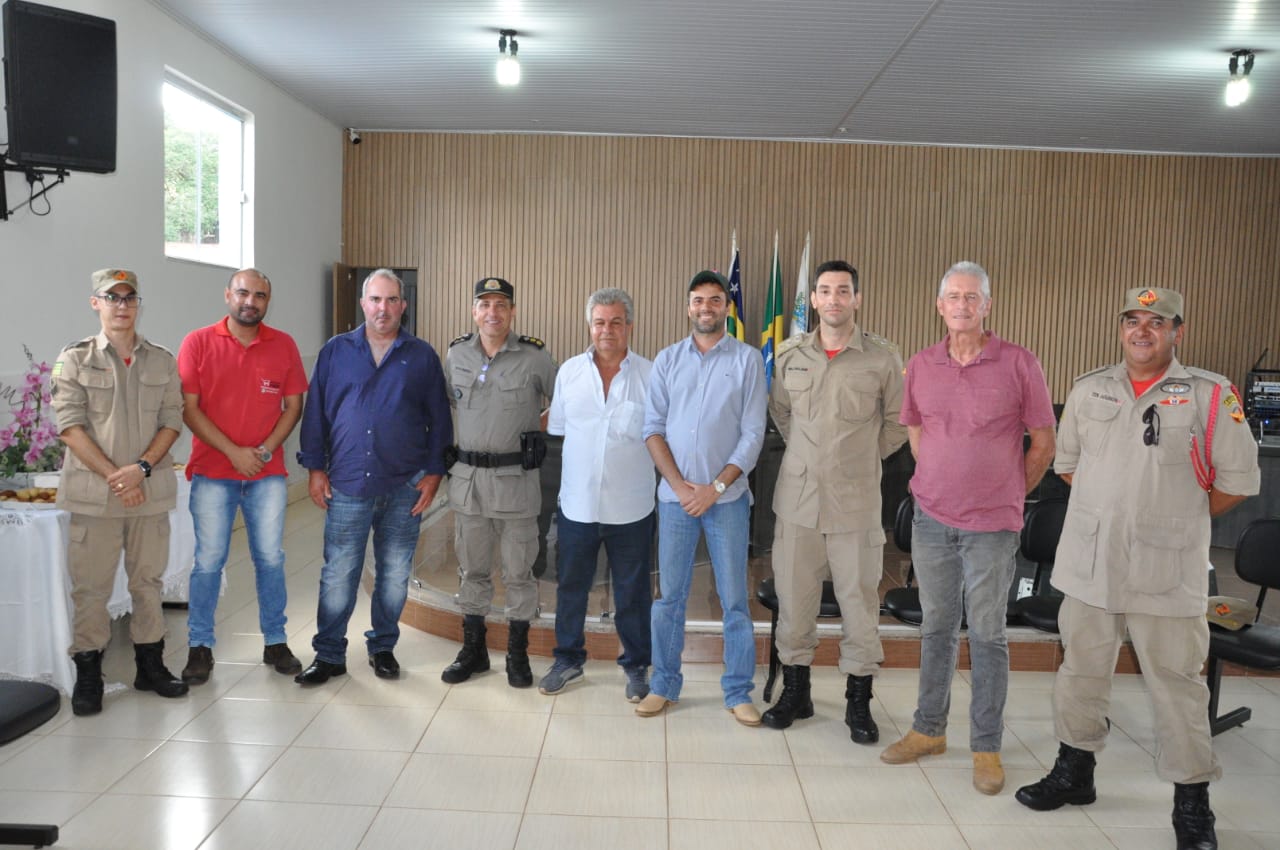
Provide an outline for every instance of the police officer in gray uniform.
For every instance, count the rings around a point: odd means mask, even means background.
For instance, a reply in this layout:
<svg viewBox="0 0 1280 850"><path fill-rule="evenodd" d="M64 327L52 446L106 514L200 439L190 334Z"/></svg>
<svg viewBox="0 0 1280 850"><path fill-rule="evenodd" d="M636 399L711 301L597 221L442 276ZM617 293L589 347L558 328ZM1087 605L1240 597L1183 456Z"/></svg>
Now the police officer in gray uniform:
<svg viewBox="0 0 1280 850"><path fill-rule="evenodd" d="M493 561L496 542L506 596L505 614L509 622L506 674L511 687L528 687L534 682L527 655L529 622L536 612L537 592L532 566L539 549L537 519L541 506L539 466L546 451L540 416L553 391L557 368L539 339L510 333L515 311L513 286L504 279L488 277L475 283L473 315L478 331L455 338L446 354L445 371L455 412L457 462L452 466L448 494L455 516L455 548L458 556L461 585L457 598L464 615L464 644L454 663L443 670L442 681L451 684L464 682L474 673L489 670L485 621L493 596Z"/></svg>

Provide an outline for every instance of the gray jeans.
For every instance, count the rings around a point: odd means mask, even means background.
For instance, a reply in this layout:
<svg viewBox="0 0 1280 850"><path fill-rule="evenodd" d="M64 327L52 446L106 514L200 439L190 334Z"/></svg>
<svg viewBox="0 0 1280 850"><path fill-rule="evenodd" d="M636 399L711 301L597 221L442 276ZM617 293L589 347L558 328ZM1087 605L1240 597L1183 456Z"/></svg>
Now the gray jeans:
<svg viewBox="0 0 1280 850"><path fill-rule="evenodd" d="M968 642L971 665L970 747L973 752L1000 752L1002 740L1003 712L1007 694L1009 665L1006 625L1008 594L1015 572L1015 554L1020 543L1017 531L976 532L953 528L937 521L917 507L913 521L911 553L918 583L923 616L918 700L912 728L922 735L939 736L945 734L950 704L951 683L956 665L962 616L967 620Z"/></svg>

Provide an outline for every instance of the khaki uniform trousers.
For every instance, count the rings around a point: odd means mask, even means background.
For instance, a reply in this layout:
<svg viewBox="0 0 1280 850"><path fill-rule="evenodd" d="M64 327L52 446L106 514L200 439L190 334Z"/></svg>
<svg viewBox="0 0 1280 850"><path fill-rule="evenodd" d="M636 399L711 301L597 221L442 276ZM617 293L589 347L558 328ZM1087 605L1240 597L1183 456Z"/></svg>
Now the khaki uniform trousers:
<svg viewBox="0 0 1280 850"><path fill-rule="evenodd" d="M818 643L816 619L819 612L823 581L830 575L842 618L839 670L846 675L864 676L876 674L884 657L879 637L879 585L883 570L883 531L879 529L827 534L778 519L772 555L775 585L779 603L779 619L776 640L780 661L785 665L811 666Z"/></svg>
<svg viewBox="0 0 1280 850"><path fill-rule="evenodd" d="M107 605L113 588L122 549L129 590L133 604L130 622L130 637L134 644L154 643L164 638L165 626L162 605L162 577L168 561L170 525L168 513L143 516L101 517L71 513L68 564L72 583L73 617L73 642L69 653L104 650L112 637Z"/></svg>
<svg viewBox="0 0 1280 850"><path fill-rule="evenodd" d="M1167 617L1144 614L1110 614L1067 595L1059 612L1059 626L1066 655L1054 682L1055 733L1062 742L1082 750L1099 752L1104 748L1114 666L1127 626L1154 709L1157 775L1164 780L1179 783L1197 783L1220 779L1222 772L1212 748L1208 710L1209 692L1200 674L1210 645L1208 627L1204 616Z"/></svg>
<svg viewBox="0 0 1280 850"><path fill-rule="evenodd" d="M535 616L537 609L537 584L531 570L539 549L537 517L503 519L455 513L455 548L459 561L459 574L461 581L458 597L459 606L464 614L487 615L494 595L492 575L496 541L505 595L505 615L508 620L529 621Z"/></svg>

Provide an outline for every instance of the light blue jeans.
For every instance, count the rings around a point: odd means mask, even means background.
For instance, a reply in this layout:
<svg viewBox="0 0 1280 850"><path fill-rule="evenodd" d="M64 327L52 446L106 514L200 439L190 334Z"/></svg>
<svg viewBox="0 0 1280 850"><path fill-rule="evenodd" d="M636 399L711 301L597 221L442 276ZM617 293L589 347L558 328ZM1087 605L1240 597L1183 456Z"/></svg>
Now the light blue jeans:
<svg viewBox="0 0 1280 850"><path fill-rule="evenodd" d="M369 536L372 530L375 564L371 611L371 629L365 633L368 654L393 650L399 638L399 620L407 598L407 588L419 535L421 517L409 514L421 493L412 485L422 478L420 473L410 482L397 487L387 494L365 498L348 496L335 489L326 514L324 534L324 555L317 618L317 633L312 643L317 659L336 664L345 663L347 644L346 632L363 571Z"/></svg>
<svg viewBox="0 0 1280 850"><path fill-rule="evenodd" d="M968 642L971 664L970 748L974 752L1000 752L1002 742L1003 714L1008 688L1009 658L1006 631L1008 596L1015 572L1015 556L1020 542L1017 531L978 532L962 530L939 523L916 506L912 529L911 553L919 588L923 616L918 700L912 728L920 734L937 737L945 734L950 704L950 688L956 664L962 615L967 620Z"/></svg>
<svg viewBox="0 0 1280 850"><path fill-rule="evenodd" d="M188 613L189 646L213 647L215 643L215 615L234 520L238 509L242 512L254 568L261 631L266 645L286 643L286 603L285 553L282 545L287 504L287 484L284 476L270 476L255 480L218 479L193 475L189 503L196 540L194 563L190 579Z"/></svg>
<svg viewBox="0 0 1280 850"><path fill-rule="evenodd" d="M749 702L755 669L755 648L753 626L747 603L747 566L750 499L746 495L727 503L715 503L701 518L690 517L677 502L658 502L660 599L653 602L651 620L653 642L651 692L673 701L679 698L683 682L681 659L685 634L686 609L693 573L693 562L700 534L705 534L723 614L724 670L721 680L725 708Z"/></svg>

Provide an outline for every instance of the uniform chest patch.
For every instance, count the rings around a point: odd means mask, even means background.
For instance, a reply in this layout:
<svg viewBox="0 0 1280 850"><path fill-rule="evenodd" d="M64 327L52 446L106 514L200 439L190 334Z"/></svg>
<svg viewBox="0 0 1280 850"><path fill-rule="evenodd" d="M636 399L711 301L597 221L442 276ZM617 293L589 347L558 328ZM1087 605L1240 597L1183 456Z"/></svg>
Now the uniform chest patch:
<svg viewBox="0 0 1280 850"><path fill-rule="evenodd" d="M265 394L279 395L282 390L282 386L281 382L263 377L260 381L260 393Z"/></svg>
<svg viewBox="0 0 1280 850"><path fill-rule="evenodd" d="M1191 403L1189 398L1178 396L1172 396L1161 400L1157 403L1162 406L1177 406Z"/></svg>
<svg viewBox="0 0 1280 850"><path fill-rule="evenodd" d="M1103 393L1096 391L1090 391L1090 397L1118 405L1122 403L1119 398Z"/></svg>
<svg viewBox="0 0 1280 850"><path fill-rule="evenodd" d="M1162 385L1160 388L1162 392L1172 394L1177 394L1181 395L1189 393L1191 388L1189 384L1178 382L1171 382Z"/></svg>

